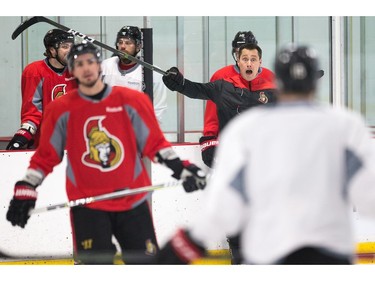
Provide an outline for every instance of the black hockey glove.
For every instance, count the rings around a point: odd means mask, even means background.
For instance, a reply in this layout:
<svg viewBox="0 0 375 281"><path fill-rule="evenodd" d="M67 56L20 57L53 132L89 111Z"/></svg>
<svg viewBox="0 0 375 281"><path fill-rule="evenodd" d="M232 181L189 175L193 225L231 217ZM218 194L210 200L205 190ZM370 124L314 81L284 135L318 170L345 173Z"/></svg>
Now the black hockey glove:
<svg viewBox="0 0 375 281"><path fill-rule="evenodd" d="M6 215L6 219L11 222L13 226L17 225L24 228L30 216L29 213L30 210L34 209L37 196L36 186L33 185L26 181L23 180L16 182L14 189L14 195L11 201Z"/></svg>
<svg viewBox="0 0 375 281"><path fill-rule="evenodd" d="M23 128L20 128L15 134L9 143L6 148L6 150L20 150L29 148L33 143L33 135L30 131Z"/></svg>
<svg viewBox="0 0 375 281"><path fill-rule="evenodd" d="M212 168L214 161L214 157L216 149L216 147L219 143L216 136L202 136L199 140L201 151L202 159L205 164L209 167Z"/></svg>
<svg viewBox="0 0 375 281"><path fill-rule="evenodd" d="M192 192L200 189L204 189L206 185L206 176L204 172L198 167L186 160L182 162L183 169L180 173L175 171L175 172L172 176L176 178L177 179L182 179L183 181L183 186L186 192Z"/></svg>
<svg viewBox="0 0 375 281"><path fill-rule="evenodd" d="M201 258L205 256L205 249L197 243L190 237L189 233L185 230L179 229L174 235L161 249L157 255L157 264L190 264L196 260Z"/></svg>
<svg viewBox="0 0 375 281"><path fill-rule="evenodd" d="M170 168L173 172L172 177L183 180L183 186L186 192L192 192L199 189L204 189L206 185L206 176L204 172L200 168L193 164L188 161L181 161L175 152L170 146L166 148L162 149L156 154L156 161Z"/></svg>
<svg viewBox="0 0 375 281"><path fill-rule="evenodd" d="M163 81L167 88L171 90L172 91L182 92L184 88L184 85L185 81L184 77L180 72L177 67L171 67L167 72L167 74L162 77Z"/></svg>

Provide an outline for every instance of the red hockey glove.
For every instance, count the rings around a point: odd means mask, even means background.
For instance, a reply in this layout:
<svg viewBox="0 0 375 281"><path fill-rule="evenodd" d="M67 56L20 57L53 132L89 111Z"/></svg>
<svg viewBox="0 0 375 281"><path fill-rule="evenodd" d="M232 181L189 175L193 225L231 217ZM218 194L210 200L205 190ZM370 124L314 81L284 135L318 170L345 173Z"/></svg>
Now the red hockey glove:
<svg viewBox="0 0 375 281"><path fill-rule="evenodd" d="M175 91L182 92L184 88L184 84L185 80L183 75L180 72L177 67L171 67L167 72L167 74L162 77L162 79L167 88L171 90L171 91Z"/></svg>
<svg viewBox="0 0 375 281"><path fill-rule="evenodd" d="M34 209L37 196L37 191L35 190L36 186L34 186L25 180L16 182L14 190L14 195L11 201L6 215L6 219L11 222L13 226L17 225L24 228L30 216L29 213L30 210Z"/></svg>
<svg viewBox="0 0 375 281"><path fill-rule="evenodd" d="M24 128L20 128L15 134L11 140L8 144L6 148L6 150L20 150L29 148L33 143L33 135L31 131Z"/></svg>
<svg viewBox="0 0 375 281"><path fill-rule="evenodd" d="M212 168L214 161L214 157L217 145L218 145L219 141L218 141L216 136L202 136L199 140L201 151L202 159L203 161L208 167Z"/></svg>
<svg viewBox="0 0 375 281"><path fill-rule="evenodd" d="M193 241L188 232L184 230L180 229L176 233L166 244L159 252L157 256L157 264L190 264L197 259L202 258L205 254L205 249L197 243Z"/></svg>

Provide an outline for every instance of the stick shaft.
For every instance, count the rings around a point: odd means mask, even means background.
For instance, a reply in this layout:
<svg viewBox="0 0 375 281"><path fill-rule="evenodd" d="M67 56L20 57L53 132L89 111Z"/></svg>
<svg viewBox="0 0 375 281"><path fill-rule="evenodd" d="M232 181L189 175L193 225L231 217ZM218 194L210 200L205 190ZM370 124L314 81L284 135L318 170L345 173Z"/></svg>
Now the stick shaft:
<svg viewBox="0 0 375 281"><path fill-rule="evenodd" d="M169 187L175 187L181 185L181 181L174 181L176 182L165 183L157 185L149 186L142 187L134 189L126 189L109 193L96 196L83 198L75 200L72 200L67 202L40 208L34 209L29 212L29 216L30 215L46 212L63 208L68 208L85 205L91 203L101 201L118 198L137 194L156 190Z"/></svg>
<svg viewBox="0 0 375 281"><path fill-rule="evenodd" d="M159 68L144 61L130 55L124 52L118 50L105 44L90 37L82 33L69 28L63 25L45 17L41 16L36 16L38 17L33 17L24 22L19 26L15 30L12 35L12 39L15 39L16 37L30 26L39 22L45 22L70 33L85 40L112 52L122 56L147 68L153 71L155 71L165 76L167 73Z"/></svg>

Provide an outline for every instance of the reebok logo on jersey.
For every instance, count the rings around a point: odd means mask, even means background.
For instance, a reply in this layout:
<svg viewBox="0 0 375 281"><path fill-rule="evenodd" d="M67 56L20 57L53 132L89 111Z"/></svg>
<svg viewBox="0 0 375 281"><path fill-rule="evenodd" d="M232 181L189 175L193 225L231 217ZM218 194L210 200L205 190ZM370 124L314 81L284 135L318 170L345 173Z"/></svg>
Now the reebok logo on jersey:
<svg viewBox="0 0 375 281"><path fill-rule="evenodd" d="M123 108L120 106L116 107L106 107L106 112L119 112L123 111Z"/></svg>
<svg viewBox="0 0 375 281"><path fill-rule="evenodd" d="M71 77L69 78L65 78L65 81L70 81L76 79L75 77Z"/></svg>
<svg viewBox="0 0 375 281"><path fill-rule="evenodd" d="M140 84L140 82L138 82L128 81L128 84L131 85L139 86Z"/></svg>

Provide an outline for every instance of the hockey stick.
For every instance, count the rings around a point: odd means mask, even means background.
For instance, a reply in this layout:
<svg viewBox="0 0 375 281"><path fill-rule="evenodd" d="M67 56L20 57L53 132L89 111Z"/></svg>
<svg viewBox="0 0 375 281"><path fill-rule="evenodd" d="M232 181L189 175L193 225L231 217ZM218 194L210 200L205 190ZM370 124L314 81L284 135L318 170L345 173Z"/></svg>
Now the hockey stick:
<svg viewBox="0 0 375 281"><path fill-rule="evenodd" d="M168 187L175 187L181 185L182 181L176 181L174 182L164 183L159 185L147 186L135 189L126 189L96 196L83 198L75 200L72 200L67 202L40 208L34 209L29 212L29 215L31 215L45 212L63 208L68 208L85 205L91 203L106 200L118 198L137 194L156 190Z"/></svg>
<svg viewBox="0 0 375 281"><path fill-rule="evenodd" d="M150 70L155 71L163 75L167 75L167 73L159 68L146 62L141 60L126 53L118 50L107 45L88 36L84 34L69 28L63 25L45 17L41 16L35 16L28 19L19 25L12 34L11 38L14 40L25 30L31 26L39 22L43 22L48 23L62 30L66 31L91 43L101 47L101 48L105 49L122 56L145 67Z"/></svg>

